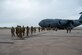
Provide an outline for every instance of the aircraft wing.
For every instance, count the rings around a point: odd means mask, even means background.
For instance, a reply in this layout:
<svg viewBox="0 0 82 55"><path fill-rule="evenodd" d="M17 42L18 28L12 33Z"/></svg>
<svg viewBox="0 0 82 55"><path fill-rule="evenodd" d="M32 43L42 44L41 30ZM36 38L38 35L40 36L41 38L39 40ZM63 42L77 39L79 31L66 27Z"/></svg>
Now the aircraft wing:
<svg viewBox="0 0 82 55"><path fill-rule="evenodd" d="M62 27L63 26L69 27L73 28L75 26L73 26L74 24L73 20L60 20L58 24L59 25Z"/></svg>
<svg viewBox="0 0 82 55"><path fill-rule="evenodd" d="M69 27L73 28L74 27L74 23L73 20L67 20L67 25L66 23L67 27Z"/></svg>

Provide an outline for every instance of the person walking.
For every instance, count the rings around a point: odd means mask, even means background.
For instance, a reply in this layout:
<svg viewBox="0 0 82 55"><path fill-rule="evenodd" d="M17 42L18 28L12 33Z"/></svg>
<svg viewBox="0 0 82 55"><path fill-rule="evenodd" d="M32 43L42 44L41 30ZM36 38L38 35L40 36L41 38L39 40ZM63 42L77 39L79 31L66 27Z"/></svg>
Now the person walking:
<svg viewBox="0 0 82 55"><path fill-rule="evenodd" d="M26 30L26 34L28 37L29 33L29 27L27 25Z"/></svg>
<svg viewBox="0 0 82 55"><path fill-rule="evenodd" d="M13 26L11 29L11 36L13 37L14 36L15 38L15 28Z"/></svg>

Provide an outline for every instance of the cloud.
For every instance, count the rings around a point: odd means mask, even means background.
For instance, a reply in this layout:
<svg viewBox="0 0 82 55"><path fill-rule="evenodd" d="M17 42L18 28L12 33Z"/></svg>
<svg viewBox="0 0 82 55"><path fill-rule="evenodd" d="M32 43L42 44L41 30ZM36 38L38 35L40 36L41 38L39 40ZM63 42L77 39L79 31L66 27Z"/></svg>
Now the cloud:
<svg viewBox="0 0 82 55"><path fill-rule="evenodd" d="M56 19L54 18L67 19L78 19L77 16L79 17L79 14L78 13L82 11L82 7L81 0L0 0L0 22L1 24L0 25L3 26L4 26L6 22L7 24L11 23L13 25L18 25L16 24L25 25L29 25L30 26L31 25L38 26L38 22L43 19L47 18L51 18ZM71 18L72 17L74 18Z"/></svg>

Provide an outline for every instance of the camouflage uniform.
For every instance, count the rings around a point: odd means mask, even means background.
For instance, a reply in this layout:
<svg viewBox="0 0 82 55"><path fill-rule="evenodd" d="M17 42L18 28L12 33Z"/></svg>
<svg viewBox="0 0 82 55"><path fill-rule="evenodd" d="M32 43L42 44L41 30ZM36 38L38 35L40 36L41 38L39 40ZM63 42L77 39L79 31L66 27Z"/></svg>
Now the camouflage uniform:
<svg viewBox="0 0 82 55"><path fill-rule="evenodd" d="M24 38L22 36L22 30L21 25L18 29L20 30L18 30L19 36L20 38Z"/></svg>
<svg viewBox="0 0 82 55"><path fill-rule="evenodd" d="M34 33L36 33L36 27L34 27Z"/></svg>
<svg viewBox="0 0 82 55"><path fill-rule="evenodd" d="M31 34L33 34L33 26L31 26Z"/></svg>
<svg viewBox="0 0 82 55"><path fill-rule="evenodd" d="M12 38L14 36L15 38L15 31L14 27L11 28L11 32Z"/></svg>
<svg viewBox="0 0 82 55"><path fill-rule="evenodd" d="M67 29L67 33L70 33L71 31L71 27L68 27Z"/></svg>
<svg viewBox="0 0 82 55"><path fill-rule="evenodd" d="M22 38L23 38L22 35L22 30L21 26L17 26L16 29L16 31L17 37Z"/></svg>
<svg viewBox="0 0 82 55"><path fill-rule="evenodd" d="M18 30L18 25L16 28L16 33L17 37L19 37Z"/></svg>
<svg viewBox="0 0 82 55"><path fill-rule="evenodd" d="M25 27L23 25L22 30L23 37L25 34Z"/></svg>
<svg viewBox="0 0 82 55"><path fill-rule="evenodd" d="M29 31L29 27L27 25L26 29L26 33L28 37Z"/></svg>
<svg viewBox="0 0 82 55"><path fill-rule="evenodd" d="M38 27L38 31L40 32L40 27Z"/></svg>

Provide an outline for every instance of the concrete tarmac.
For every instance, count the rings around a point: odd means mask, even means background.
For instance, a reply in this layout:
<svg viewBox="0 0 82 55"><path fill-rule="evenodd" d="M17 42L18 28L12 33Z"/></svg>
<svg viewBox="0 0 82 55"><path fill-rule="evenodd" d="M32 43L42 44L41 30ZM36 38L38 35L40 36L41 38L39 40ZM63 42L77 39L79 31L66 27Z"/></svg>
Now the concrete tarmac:
<svg viewBox="0 0 82 55"><path fill-rule="evenodd" d="M0 31L1 34L2 33L1 35L0 33L0 37L1 38L0 41L1 40L3 40L3 41L7 39L8 40L10 41L8 42L14 42L12 43L0 43L0 55L82 55L82 30L72 30L72 32L67 34L66 31L67 30L58 30L57 32L55 31L50 30L52 31L45 31L38 33L32 34L34 35L29 36L29 38L25 38L25 40L16 40L10 37L10 33L8 29L7 31L6 29L7 33L6 32L5 33L3 29L2 31ZM3 36L4 36L3 39L2 36ZM3 33L2 32L3 31Z"/></svg>

